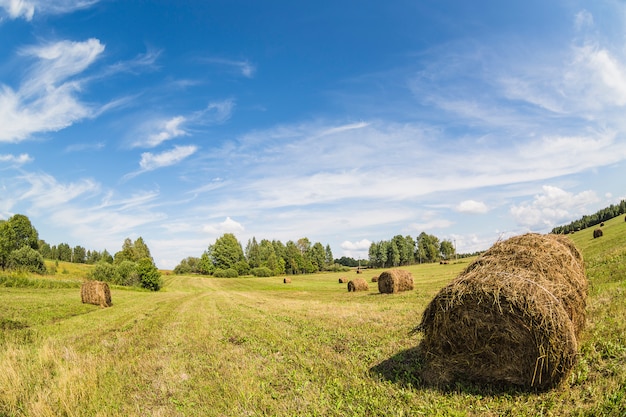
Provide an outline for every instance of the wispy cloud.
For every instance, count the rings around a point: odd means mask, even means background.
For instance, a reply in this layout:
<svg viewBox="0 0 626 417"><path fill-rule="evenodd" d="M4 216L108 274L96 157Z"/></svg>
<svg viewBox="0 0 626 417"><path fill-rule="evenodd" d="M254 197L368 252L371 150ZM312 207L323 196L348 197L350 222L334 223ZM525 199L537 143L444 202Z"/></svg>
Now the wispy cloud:
<svg viewBox="0 0 626 417"><path fill-rule="evenodd" d="M136 128L133 134L135 138L131 144L133 148L139 147L150 148L156 147L164 142L180 137L191 135L190 131L201 126L212 125L223 123L229 119L232 113L235 104L233 100L229 99L209 103L206 108L191 113L187 115L178 115L171 117L157 118L149 119Z"/></svg>
<svg viewBox="0 0 626 417"><path fill-rule="evenodd" d="M3 8L11 19L23 18L28 21L32 20L35 13L42 14L63 14L70 13L74 11L90 7L100 1L98 0L0 0L0 8Z"/></svg>
<svg viewBox="0 0 626 417"><path fill-rule="evenodd" d="M91 151L99 151L104 149L105 145L103 142L97 142L95 143L79 143L68 145L65 149L66 153L78 152Z"/></svg>
<svg viewBox="0 0 626 417"><path fill-rule="evenodd" d="M5 85L0 85L0 142L18 142L28 138L35 133L61 130L79 120L90 117L92 110L87 104L81 102L77 97L82 85L81 80L73 78L90 66L104 50L104 46L96 38L81 42L62 41L23 48L21 54L26 57L35 59L34 65L27 71L19 88L15 90Z"/></svg>
<svg viewBox="0 0 626 417"><path fill-rule="evenodd" d="M247 60L234 60L218 58L206 58L202 60L208 63L210 63L224 66L233 69L239 73L243 76L247 78L253 78L256 71L256 67Z"/></svg>
<svg viewBox="0 0 626 417"><path fill-rule="evenodd" d="M192 155L198 150L198 147L193 145L186 146L176 146L172 149L155 154L150 152L146 152L142 153L140 163L139 161L140 169L125 175L122 180L127 180L143 173L178 164L183 160Z"/></svg>

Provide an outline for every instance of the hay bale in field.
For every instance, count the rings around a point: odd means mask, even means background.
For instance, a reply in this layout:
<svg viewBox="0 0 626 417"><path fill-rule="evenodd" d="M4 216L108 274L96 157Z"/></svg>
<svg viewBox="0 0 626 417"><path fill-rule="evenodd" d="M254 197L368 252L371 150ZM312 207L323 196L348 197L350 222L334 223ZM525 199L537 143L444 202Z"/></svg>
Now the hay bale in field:
<svg viewBox="0 0 626 417"><path fill-rule="evenodd" d="M377 283L378 282L378 278L380 277L377 276L373 276L371 279L372 284L373 283Z"/></svg>
<svg viewBox="0 0 626 417"><path fill-rule="evenodd" d="M291 278L289 278L285 277L283 281L284 284L288 284L292 282Z"/></svg>
<svg viewBox="0 0 626 417"><path fill-rule="evenodd" d="M530 389L546 389L558 385L569 373L577 358L578 340L585 323L585 310L588 284L585 275L582 256L572 242L563 235L524 234L495 244L438 293L425 310L420 324L417 329L423 332L422 349L425 361L422 378L429 384L447 385L456 380L462 380L501 385L515 385Z"/></svg>
<svg viewBox="0 0 626 417"><path fill-rule="evenodd" d="M341 284L345 283L347 282L347 278L341 277L338 279L338 283Z"/></svg>
<svg viewBox="0 0 626 417"><path fill-rule="evenodd" d="M598 229L594 229L593 234L593 239L598 238L603 236L603 231L601 229L597 228Z"/></svg>
<svg viewBox="0 0 626 417"><path fill-rule="evenodd" d="M101 306L102 307L108 307L112 306L111 293L108 284L104 282L92 280L85 280L81 287L81 297L82 303L87 303Z"/></svg>
<svg viewBox="0 0 626 417"><path fill-rule="evenodd" d="M356 278L352 280L350 280L347 284L348 292L364 291L368 291L369 287L365 279L361 278Z"/></svg>
<svg viewBox="0 0 626 417"><path fill-rule="evenodd" d="M391 269L380 274L378 278L378 288L380 293L395 293L413 290L414 286L414 279L410 272L399 269Z"/></svg>

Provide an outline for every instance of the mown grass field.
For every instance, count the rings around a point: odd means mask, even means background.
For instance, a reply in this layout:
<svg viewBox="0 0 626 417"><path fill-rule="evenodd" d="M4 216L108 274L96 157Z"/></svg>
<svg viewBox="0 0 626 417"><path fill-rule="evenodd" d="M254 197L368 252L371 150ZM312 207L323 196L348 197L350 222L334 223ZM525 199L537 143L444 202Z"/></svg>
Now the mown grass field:
<svg viewBox="0 0 626 417"><path fill-rule="evenodd" d="M105 309L81 304L79 285L85 270L61 263L53 277L4 277L0 282L0 416L455 416L574 416L626 415L626 224L623 217L606 222L603 238L593 240L590 228L570 236L584 253L590 285L588 324L581 343L580 359L567 381L560 388L540 393L497 391L478 386L460 385L448 391L422 385L412 366L420 335L411 332L420 321L422 311L435 293L466 266L469 259L446 265L433 264L408 267L416 279L415 291L393 295L380 295L372 282L368 292L348 293L345 284L338 284L338 277L356 277L355 273L334 273L292 277L292 284L283 284L282 277L223 279L189 276L165 276L166 287L158 293L112 287L113 307ZM382 271L367 271L362 276L368 280Z"/></svg>

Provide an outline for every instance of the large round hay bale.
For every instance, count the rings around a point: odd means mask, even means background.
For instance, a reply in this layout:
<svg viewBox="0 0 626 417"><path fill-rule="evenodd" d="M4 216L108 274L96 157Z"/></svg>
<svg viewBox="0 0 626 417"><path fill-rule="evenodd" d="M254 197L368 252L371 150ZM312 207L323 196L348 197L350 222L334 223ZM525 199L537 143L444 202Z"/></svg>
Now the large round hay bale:
<svg viewBox="0 0 626 417"><path fill-rule="evenodd" d="M112 303L110 289L108 283L94 280L85 280L81 286L81 299L82 303L87 303L101 306L102 307L108 307L112 306Z"/></svg>
<svg viewBox="0 0 626 417"><path fill-rule="evenodd" d="M378 288L380 293L395 293L413 290L414 286L414 280L412 274L407 271L399 269L391 269L380 274L378 278Z"/></svg>
<svg viewBox="0 0 626 417"><path fill-rule="evenodd" d="M456 380L462 380L500 385L509 384L535 389L546 389L557 385L569 372L575 363L578 349L578 338L584 326L587 291L587 283L581 254L567 237L560 235L525 234L495 244L438 293L425 310L419 328L423 333L422 348L425 360L423 377L427 383L446 385Z"/></svg>
<svg viewBox="0 0 626 417"><path fill-rule="evenodd" d="M595 228L593 232L593 239L598 238L603 236L603 232L602 229L598 228Z"/></svg>
<svg viewBox="0 0 626 417"><path fill-rule="evenodd" d="M350 280L347 284L348 292L364 291L368 291L369 287L365 279L361 278L356 278L352 280Z"/></svg>

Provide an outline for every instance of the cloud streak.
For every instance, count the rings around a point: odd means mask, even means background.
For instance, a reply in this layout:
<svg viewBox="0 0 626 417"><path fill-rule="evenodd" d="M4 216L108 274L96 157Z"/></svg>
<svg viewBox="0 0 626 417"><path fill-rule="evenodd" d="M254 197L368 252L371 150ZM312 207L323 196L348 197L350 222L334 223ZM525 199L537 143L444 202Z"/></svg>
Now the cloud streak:
<svg viewBox="0 0 626 417"><path fill-rule="evenodd" d="M35 14L64 14L87 8L99 2L99 0L0 0L0 8L3 8L11 19L23 18L28 21L31 21Z"/></svg>
<svg viewBox="0 0 626 417"><path fill-rule="evenodd" d="M23 48L21 54L26 57L34 59L35 63L27 72L19 88L15 90L5 85L0 85L0 142L20 142L39 132L57 131L71 125L75 122L90 117L94 110L77 98L82 86L82 80L73 78L88 68L104 52L104 46L96 38L82 42L61 41Z"/></svg>
<svg viewBox="0 0 626 417"><path fill-rule="evenodd" d="M145 152L141 154L141 158L139 163L140 169L125 175L122 180L128 180L143 173L178 164L182 161L195 153L198 149L198 147L193 145L188 145L186 146L176 146L169 150L158 153Z"/></svg>

